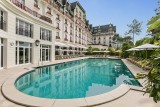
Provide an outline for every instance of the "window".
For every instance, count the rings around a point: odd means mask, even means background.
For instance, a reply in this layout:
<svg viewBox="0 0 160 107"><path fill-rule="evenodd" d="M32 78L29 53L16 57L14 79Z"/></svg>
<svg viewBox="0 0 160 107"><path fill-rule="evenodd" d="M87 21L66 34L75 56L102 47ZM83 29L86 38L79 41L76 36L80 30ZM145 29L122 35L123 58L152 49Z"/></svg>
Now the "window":
<svg viewBox="0 0 160 107"><path fill-rule="evenodd" d="M40 39L42 40L51 41L52 35L51 31L43 28L40 28Z"/></svg>
<svg viewBox="0 0 160 107"><path fill-rule="evenodd" d="M4 49L4 45L3 40L4 39L0 38L0 68L4 67L3 66L3 60L4 62L3 57L4 53L3 55L4 50L2 49Z"/></svg>
<svg viewBox="0 0 160 107"><path fill-rule="evenodd" d="M5 12L0 10L0 29L1 29L5 31L6 31L6 25L5 16Z"/></svg>
<svg viewBox="0 0 160 107"><path fill-rule="evenodd" d="M34 7L37 7L35 8L40 9L38 6L38 0L34 0Z"/></svg>
<svg viewBox="0 0 160 107"><path fill-rule="evenodd" d="M17 19L16 20L16 34L21 35L28 37L32 37L33 32L32 31L32 25L31 24L21 20Z"/></svg>
<svg viewBox="0 0 160 107"><path fill-rule="evenodd" d="M71 23L70 22L70 27L73 28L73 24Z"/></svg>
<svg viewBox="0 0 160 107"><path fill-rule="evenodd" d="M60 17L58 13L56 19L59 20L60 20Z"/></svg>
<svg viewBox="0 0 160 107"><path fill-rule="evenodd" d="M70 30L70 35L72 35L72 30Z"/></svg>
<svg viewBox="0 0 160 107"><path fill-rule="evenodd" d="M59 32L57 32L56 35L56 37L59 37Z"/></svg>
<svg viewBox="0 0 160 107"><path fill-rule="evenodd" d="M38 1L36 0L34 0L34 4L38 4Z"/></svg>
<svg viewBox="0 0 160 107"><path fill-rule="evenodd" d="M51 14L51 8L47 7L47 13L50 14Z"/></svg>
<svg viewBox="0 0 160 107"><path fill-rule="evenodd" d="M40 61L50 61L50 57L51 47L52 46L48 45L41 44L40 47Z"/></svg>
<svg viewBox="0 0 160 107"><path fill-rule="evenodd" d="M67 19L65 19L65 24L67 24Z"/></svg>
<svg viewBox="0 0 160 107"><path fill-rule="evenodd" d="M31 63L31 55L32 47L31 49L32 44L27 42L25 42L17 41L16 44L16 63L17 65L22 64Z"/></svg>
<svg viewBox="0 0 160 107"><path fill-rule="evenodd" d="M59 29L59 23L57 23L57 27L55 28Z"/></svg>
<svg viewBox="0 0 160 107"><path fill-rule="evenodd" d="M67 27L65 27L65 32L67 32Z"/></svg>
<svg viewBox="0 0 160 107"><path fill-rule="evenodd" d="M65 35L66 40L67 39L67 35Z"/></svg>

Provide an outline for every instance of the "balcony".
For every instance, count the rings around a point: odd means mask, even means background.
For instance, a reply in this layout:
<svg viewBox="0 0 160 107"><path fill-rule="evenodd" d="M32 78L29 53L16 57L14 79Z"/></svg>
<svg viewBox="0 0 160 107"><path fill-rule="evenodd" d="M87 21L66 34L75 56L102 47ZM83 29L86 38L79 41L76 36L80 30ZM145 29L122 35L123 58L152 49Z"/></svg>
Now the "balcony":
<svg viewBox="0 0 160 107"><path fill-rule="evenodd" d="M73 26L71 26L69 27L73 29Z"/></svg>
<svg viewBox="0 0 160 107"><path fill-rule="evenodd" d="M48 11L45 13L51 17L52 16L51 11Z"/></svg>
<svg viewBox="0 0 160 107"><path fill-rule="evenodd" d="M60 37L58 36L56 36L56 39L60 39Z"/></svg>
<svg viewBox="0 0 160 107"><path fill-rule="evenodd" d="M56 18L57 21L61 21L60 18Z"/></svg>
<svg viewBox="0 0 160 107"><path fill-rule="evenodd" d="M70 40L70 42L73 42L73 40Z"/></svg>
<svg viewBox="0 0 160 107"><path fill-rule="evenodd" d="M10 0L12 3L21 9L34 16L35 17L36 17L42 20L52 24L52 20L48 17L41 15L38 13L32 10L18 1L19 0Z"/></svg>
<svg viewBox="0 0 160 107"><path fill-rule="evenodd" d="M0 29L6 31L6 21L0 21Z"/></svg>
<svg viewBox="0 0 160 107"><path fill-rule="evenodd" d="M64 41L68 41L68 39L66 38L64 38Z"/></svg>
<svg viewBox="0 0 160 107"><path fill-rule="evenodd" d="M38 5L39 4L34 4L34 7L39 10L40 9Z"/></svg>
<svg viewBox="0 0 160 107"><path fill-rule="evenodd" d="M58 30L60 30L60 28L58 27L55 28Z"/></svg>
<svg viewBox="0 0 160 107"><path fill-rule="evenodd" d="M68 33L66 29L64 32L67 33Z"/></svg>
<svg viewBox="0 0 160 107"><path fill-rule="evenodd" d="M63 23L68 26L68 23L67 22Z"/></svg>

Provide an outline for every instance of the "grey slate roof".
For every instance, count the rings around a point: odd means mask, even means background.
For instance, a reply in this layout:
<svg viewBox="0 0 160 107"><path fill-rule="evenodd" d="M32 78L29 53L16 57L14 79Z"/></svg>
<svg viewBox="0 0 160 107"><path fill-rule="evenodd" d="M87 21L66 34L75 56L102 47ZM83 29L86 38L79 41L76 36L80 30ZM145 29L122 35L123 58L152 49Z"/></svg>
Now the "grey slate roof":
<svg viewBox="0 0 160 107"><path fill-rule="evenodd" d="M93 27L93 34L97 34L95 33L98 32L99 29L101 33L104 33L109 31L109 27L110 28L114 29L112 30L116 32L116 26L113 26L113 24L109 24L107 25L97 26Z"/></svg>
<svg viewBox="0 0 160 107"><path fill-rule="evenodd" d="M71 9L74 10L77 4L79 6L81 10L85 13L85 10L84 9L78 1L71 3Z"/></svg>

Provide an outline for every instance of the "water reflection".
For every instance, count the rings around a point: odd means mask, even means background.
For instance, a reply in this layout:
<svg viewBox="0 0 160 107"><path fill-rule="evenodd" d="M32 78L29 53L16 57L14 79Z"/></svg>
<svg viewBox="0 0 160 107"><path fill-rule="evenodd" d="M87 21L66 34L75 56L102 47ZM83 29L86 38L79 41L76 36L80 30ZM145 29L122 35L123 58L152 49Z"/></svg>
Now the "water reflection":
<svg viewBox="0 0 160 107"><path fill-rule="evenodd" d="M123 83L140 86L139 85L139 83L134 79L132 75L126 67L121 61L121 60L98 59L86 59L88 60L83 60L59 64L53 66L49 66L41 68L36 69L36 70L21 77L16 83L16 85L17 89L29 95L45 98L59 98L63 99L72 98L79 98L84 97L91 96L104 93L112 90L117 87L121 84Z"/></svg>

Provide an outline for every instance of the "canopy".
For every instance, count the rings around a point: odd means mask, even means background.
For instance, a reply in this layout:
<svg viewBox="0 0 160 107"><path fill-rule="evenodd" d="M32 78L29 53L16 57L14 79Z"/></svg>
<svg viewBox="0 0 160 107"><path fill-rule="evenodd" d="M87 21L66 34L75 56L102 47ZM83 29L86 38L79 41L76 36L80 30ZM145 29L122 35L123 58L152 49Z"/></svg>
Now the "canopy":
<svg viewBox="0 0 160 107"><path fill-rule="evenodd" d="M93 51L93 52L97 53L101 52L99 53L103 52L107 52L106 53L110 51Z"/></svg>
<svg viewBox="0 0 160 107"><path fill-rule="evenodd" d="M77 46L70 44L66 44L71 47L75 47Z"/></svg>
<svg viewBox="0 0 160 107"><path fill-rule="evenodd" d="M146 50L146 59L147 57L147 50L153 50L157 48L158 48L160 47L152 44L145 44L134 48L132 48L126 51L131 51L142 50Z"/></svg>
<svg viewBox="0 0 160 107"><path fill-rule="evenodd" d="M152 50L160 47L152 44L145 44L137 47L135 47L135 49L148 50Z"/></svg>
<svg viewBox="0 0 160 107"><path fill-rule="evenodd" d="M75 46L79 48L87 49L87 47L82 46L78 45L80 46Z"/></svg>
<svg viewBox="0 0 160 107"><path fill-rule="evenodd" d="M70 47L66 44L61 42L55 42L56 47L57 46L64 47Z"/></svg>
<svg viewBox="0 0 160 107"><path fill-rule="evenodd" d="M123 52L120 50L116 50L118 51L114 51L117 52Z"/></svg>
<svg viewBox="0 0 160 107"><path fill-rule="evenodd" d="M132 49L125 50L128 51L137 51L142 49L130 48Z"/></svg>

